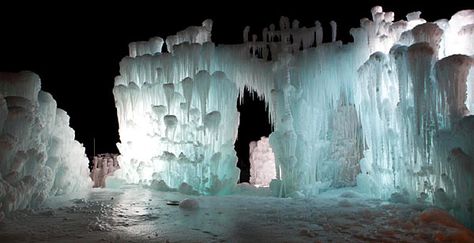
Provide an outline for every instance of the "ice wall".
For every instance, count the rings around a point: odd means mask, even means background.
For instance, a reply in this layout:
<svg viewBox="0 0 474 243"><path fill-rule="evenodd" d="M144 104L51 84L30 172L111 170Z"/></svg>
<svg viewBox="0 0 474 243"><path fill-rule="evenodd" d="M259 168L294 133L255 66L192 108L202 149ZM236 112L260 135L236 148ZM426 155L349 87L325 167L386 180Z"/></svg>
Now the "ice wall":
<svg viewBox="0 0 474 243"><path fill-rule="evenodd" d="M310 196L333 187L356 186L374 196L386 199L404 196L407 201L429 202L444 206L465 222L474 222L473 157L471 135L474 92L473 68L474 10L460 11L451 18L429 22L421 18L421 12L414 12L407 15L405 20L396 21L394 12L383 12L382 7L373 7L371 18L361 19L359 28L350 29L355 41L345 44L337 40L337 26L335 22L330 23L332 30L331 43L322 43L323 26L318 20L313 27L300 27L298 21L282 17L277 28L273 24L263 30L261 38L250 32L250 26L243 29L243 44L215 46L210 40L209 24L179 32L177 36L187 36L170 48L168 53L157 53L126 57L122 61L114 89L120 126L122 162L122 177L135 182L154 179L161 180L175 187L182 181L189 183L202 192L217 191L236 182L235 155L231 147L235 139L238 116L234 101L247 85L267 100L274 131L269 138L275 157L278 196L286 196L298 190Z"/></svg>
<svg viewBox="0 0 474 243"><path fill-rule="evenodd" d="M406 196L409 201L432 202L449 210L464 222L473 227L474 217L472 210L474 205L473 176L473 162L472 143L459 136L459 126L470 138L473 131L468 129L472 121L468 107L473 91L467 89L472 83L473 58L466 55L471 55L472 49L451 45L450 40L465 40L467 34L470 40L474 38L473 34L455 30L470 28L473 22L474 10L460 11L449 20L441 20L434 23L424 23L405 30L390 50L371 54L370 58L358 70L359 77L355 91L355 102L360 114L367 148L361 162L362 172L359 176L359 184L374 194L386 198L402 194Z"/></svg>
<svg viewBox="0 0 474 243"><path fill-rule="evenodd" d="M84 147L74 139L74 131L69 126L69 117L66 112L58 108L56 102L50 94L42 91L39 77L31 72L21 72L17 73L0 73L0 220L4 214L14 210L38 206L49 197L55 196L70 195L84 191L92 185L88 175L88 160L86 156Z"/></svg>
<svg viewBox="0 0 474 243"><path fill-rule="evenodd" d="M237 160L234 148L234 143L237 132L239 115L235 106L239 93L245 85L260 90L265 90L262 94L269 94L272 87L271 78L265 74L271 72L272 65L260 59L249 60L248 47L243 45L216 47L210 42L200 43L211 39L208 28L212 27L211 21L206 20L197 32L195 28L179 32L177 36L186 36L187 42L172 46L173 53L160 53L126 57L120 62L120 75L116 78L114 92L118 113L120 138L122 142L118 146L122 155L120 161L121 169L115 175L130 182L142 182L161 181L172 187L176 187L185 182L202 193L216 194L228 192L237 183L239 172L235 165Z"/></svg>
<svg viewBox="0 0 474 243"><path fill-rule="evenodd" d="M276 175L277 175L275 163L275 157L267 137L261 137L260 141L253 141L249 144L250 176L250 184L260 187L268 187L273 179L277 179Z"/></svg>

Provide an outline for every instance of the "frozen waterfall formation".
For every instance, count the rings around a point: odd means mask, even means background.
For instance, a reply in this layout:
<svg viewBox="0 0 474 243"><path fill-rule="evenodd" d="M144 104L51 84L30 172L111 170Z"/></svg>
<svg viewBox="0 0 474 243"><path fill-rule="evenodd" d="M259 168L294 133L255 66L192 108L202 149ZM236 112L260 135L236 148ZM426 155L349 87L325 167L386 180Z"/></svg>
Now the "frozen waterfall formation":
<svg viewBox="0 0 474 243"><path fill-rule="evenodd" d="M171 187L178 187L183 181L202 193L223 193L234 186L237 180L236 156L233 148L240 117L235 105L238 95L246 86L254 90L267 101L274 130L270 137L270 143L276 158L276 178L270 185L281 197L297 191L310 196L330 187L357 186L376 197L411 202L432 202L452 212L464 222L474 222L474 117L470 116L474 111L474 10L459 11L450 20L424 21L418 12L407 14L407 20L394 21L394 12L383 12L381 7L373 7L371 19L361 19L361 27L350 30L355 41L345 44L336 40L336 22L330 24L333 31L330 43L322 43L322 25L317 20L314 27L299 27L299 21L281 17L278 30L274 24L264 29L260 38L255 35L249 40L250 27L244 29L244 44L216 46L211 40L212 21L207 20L200 26L190 27L166 39L167 52L161 52L163 41L160 37L130 44L130 55L120 62L120 76L116 77L114 92L119 121L121 142L119 148L122 155L119 177L131 182L158 180L167 183Z"/></svg>
<svg viewBox="0 0 474 243"><path fill-rule="evenodd" d="M84 147L78 142L74 140L74 130L69 127L69 117L64 110L57 108L56 102L49 93L41 91L40 77L31 72L21 72L17 73L0 73L0 222L5 213L15 210L34 207L39 205L51 196L70 195L84 191L92 185L89 177L88 162Z"/></svg>

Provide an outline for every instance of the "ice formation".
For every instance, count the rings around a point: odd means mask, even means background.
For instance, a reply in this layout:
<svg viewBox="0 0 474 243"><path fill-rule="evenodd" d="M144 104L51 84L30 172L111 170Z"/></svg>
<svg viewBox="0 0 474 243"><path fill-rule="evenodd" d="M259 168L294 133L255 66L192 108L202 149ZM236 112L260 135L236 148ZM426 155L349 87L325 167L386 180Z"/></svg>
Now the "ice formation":
<svg viewBox="0 0 474 243"><path fill-rule="evenodd" d="M237 181L236 158L233 148L239 116L234 104L239 94L246 86L255 91L267 101L274 129L269 140L276 158L278 194L283 197L299 191L309 196L329 187L358 186L372 195L386 199L403 195L411 202L431 202L444 207L464 222L472 225L474 221L474 190L473 186L474 130L473 112L474 78L473 66L474 10L465 10L457 13L449 20L443 19L431 23L421 18L421 12L409 13L406 20L395 21L394 12L383 12L382 7L373 7L371 20L365 18L360 20L360 27L351 29L354 41L346 44L336 40L336 22L331 22L332 34L330 43L322 43L322 24L316 20L314 27L300 27L298 22L281 17L278 30L273 24L262 31L262 39L254 35L249 39L250 29L244 28L242 44L215 46L210 40L212 21L206 20L201 27L191 27L166 39L168 53L130 50L131 55L120 62L120 75L116 78L114 92L119 121L121 142L119 146L122 157L120 177L132 182L162 180L173 188L184 182L203 193L219 193L234 185Z"/></svg>
<svg viewBox="0 0 474 243"><path fill-rule="evenodd" d="M93 182L94 182L93 186L94 188L98 187L105 188L106 186L106 177L113 175L114 171L120 169L117 158L118 154L112 154L106 153L104 154L99 154L93 157L92 164L93 165L91 171L90 176Z"/></svg>
<svg viewBox="0 0 474 243"><path fill-rule="evenodd" d="M250 183L256 186L263 186L268 187L272 179L277 179L277 173L275 163L275 157L267 137L261 137L260 141L252 141L249 146L250 148L249 154L250 166Z"/></svg>
<svg viewBox="0 0 474 243"><path fill-rule="evenodd" d="M84 147L74 139L74 131L69 126L69 117L64 110L57 108L56 102L50 94L41 90L40 78L34 73L25 71L17 73L0 73L0 220L4 214L14 210L38 206L49 197L70 194L83 191L92 185L88 175L88 160L86 156Z"/></svg>

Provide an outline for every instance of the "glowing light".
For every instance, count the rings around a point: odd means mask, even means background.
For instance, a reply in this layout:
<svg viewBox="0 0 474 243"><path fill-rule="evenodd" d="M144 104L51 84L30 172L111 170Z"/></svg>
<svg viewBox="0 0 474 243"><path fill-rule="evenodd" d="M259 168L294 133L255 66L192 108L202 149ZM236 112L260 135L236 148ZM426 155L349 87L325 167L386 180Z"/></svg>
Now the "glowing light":
<svg viewBox="0 0 474 243"><path fill-rule="evenodd" d="M258 187L268 187L272 179L276 179L276 174L275 157L267 137L263 137L257 142L254 141L250 143L250 172L250 183Z"/></svg>

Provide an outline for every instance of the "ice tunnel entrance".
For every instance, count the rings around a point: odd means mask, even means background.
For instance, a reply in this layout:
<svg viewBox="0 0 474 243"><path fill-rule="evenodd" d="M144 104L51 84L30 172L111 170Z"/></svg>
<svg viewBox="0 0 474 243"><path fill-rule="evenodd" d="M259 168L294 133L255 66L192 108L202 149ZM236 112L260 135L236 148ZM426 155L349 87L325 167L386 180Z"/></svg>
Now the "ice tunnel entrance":
<svg viewBox="0 0 474 243"><path fill-rule="evenodd" d="M274 157L273 158L273 171L263 172L263 167L260 170L256 169L254 165L262 166L268 161L262 161L263 157L260 156L265 156L268 154L258 154L254 153L254 163L251 163L252 151L256 150L257 142L263 137L267 137L266 139L267 147L270 148L268 137L271 132L271 125L269 119L269 115L266 101L254 91L250 91L246 86L237 100L237 109L240 114L240 118L237 139L236 137L235 149L237 153L238 161L237 165L240 169L240 177L239 182L249 182L252 184L259 185L268 184L257 178L257 174L261 174L260 178L265 177L271 177L270 174L275 174ZM262 147L260 152L265 152L269 150ZM274 155L272 151L270 155ZM254 143L253 148L251 143Z"/></svg>

